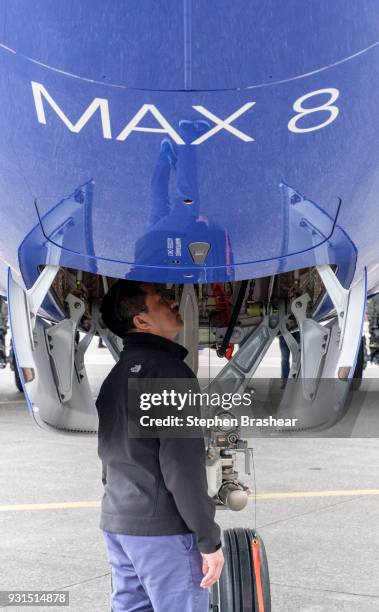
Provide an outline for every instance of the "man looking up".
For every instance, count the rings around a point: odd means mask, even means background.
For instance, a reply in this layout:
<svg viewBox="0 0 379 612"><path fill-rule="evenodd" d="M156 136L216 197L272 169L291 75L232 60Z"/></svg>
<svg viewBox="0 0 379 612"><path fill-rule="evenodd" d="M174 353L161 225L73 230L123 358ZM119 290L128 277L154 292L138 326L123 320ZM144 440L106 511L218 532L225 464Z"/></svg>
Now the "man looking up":
<svg viewBox="0 0 379 612"><path fill-rule="evenodd" d="M102 502L100 527L103 531L112 572L112 606L114 612L209 612L209 594L207 589L219 579L224 561L220 538L220 528L215 522L215 504L208 495L205 466L205 448L203 438L127 438L128 378L196 379L195 374L183 361L189 351L174 341L183 323L176 303L153 284L119 280L113 285L104 298L101 309L103 322L112 332L123 338L124 347L119 360L103 383L96 404L99 416L98 451L103 467L104 496Z"/></svg>

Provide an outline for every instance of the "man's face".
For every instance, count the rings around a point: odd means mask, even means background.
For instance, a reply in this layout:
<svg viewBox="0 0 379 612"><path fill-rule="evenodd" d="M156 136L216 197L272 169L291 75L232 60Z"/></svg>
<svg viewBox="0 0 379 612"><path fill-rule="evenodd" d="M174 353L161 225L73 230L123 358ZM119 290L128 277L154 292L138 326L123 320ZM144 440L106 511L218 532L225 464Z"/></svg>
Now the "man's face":
<svg viewBox="0 0 379 612"><path fill-rule="evenodd" d="M134 317L134 324L138 330L156 334L169 339L174 339L184 324L179 312L177 303L166 295L164 289L161 290L150 284L143 284L142 287L146 294L145 303L147 307L147 311L142 312Z"/></svg>

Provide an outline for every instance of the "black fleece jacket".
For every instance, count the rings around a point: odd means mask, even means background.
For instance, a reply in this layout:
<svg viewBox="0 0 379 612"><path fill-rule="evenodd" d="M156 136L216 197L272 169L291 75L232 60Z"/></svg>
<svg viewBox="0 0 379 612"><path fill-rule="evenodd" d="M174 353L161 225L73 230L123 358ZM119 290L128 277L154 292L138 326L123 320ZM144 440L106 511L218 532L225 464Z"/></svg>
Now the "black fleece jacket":
<svg viewBox="0 0 379 612"><path fill-rule="evenodd" d="M205 465L206 458L203 438L165 438L160 436L148 438L128 438L128 379L133 378L181 379L190 378L192 389L200 390L194 373L183 361L188 352L183 346L157 335L143 332L129 332L124 338L124 349L119 360L103 383L96 404L99 416L98 453L103 465L103 475L104 493L102 501L100 528L110 532L138 535L170 535L191 532L196 533L199 551L210 554L220 548L220 529L215 520L215 504L208 495Z"/></svg>

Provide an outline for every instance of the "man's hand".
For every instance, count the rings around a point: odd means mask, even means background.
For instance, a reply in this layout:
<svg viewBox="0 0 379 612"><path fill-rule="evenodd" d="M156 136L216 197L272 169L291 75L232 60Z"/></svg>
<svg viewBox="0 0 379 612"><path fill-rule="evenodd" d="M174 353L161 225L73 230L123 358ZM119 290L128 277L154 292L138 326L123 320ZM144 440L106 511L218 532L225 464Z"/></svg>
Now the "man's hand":
<svg viewBox="0 0 379 612"><path fill-rule="evenodd" d="M202 569L204 576L203 580L201 581L200 586L204 588L208 588L212 586L219 579L224 563L224 555L221 547L216 552L208 554L201 553L203 558L203 562Z"/></svg>

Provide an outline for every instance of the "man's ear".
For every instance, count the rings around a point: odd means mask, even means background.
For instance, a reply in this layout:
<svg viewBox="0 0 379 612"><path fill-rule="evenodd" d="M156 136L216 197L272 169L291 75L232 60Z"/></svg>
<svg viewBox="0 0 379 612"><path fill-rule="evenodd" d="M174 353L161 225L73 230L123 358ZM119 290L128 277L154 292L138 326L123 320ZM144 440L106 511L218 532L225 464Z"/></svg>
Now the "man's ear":
<svg viewBox="0 0 379 612"><path fill-rule="evenodd" d="M150 322L146 321L143 315L144 314L138 314L133 316L133 323L135 327L136 328L145 331L150 328Z"/></svg>

